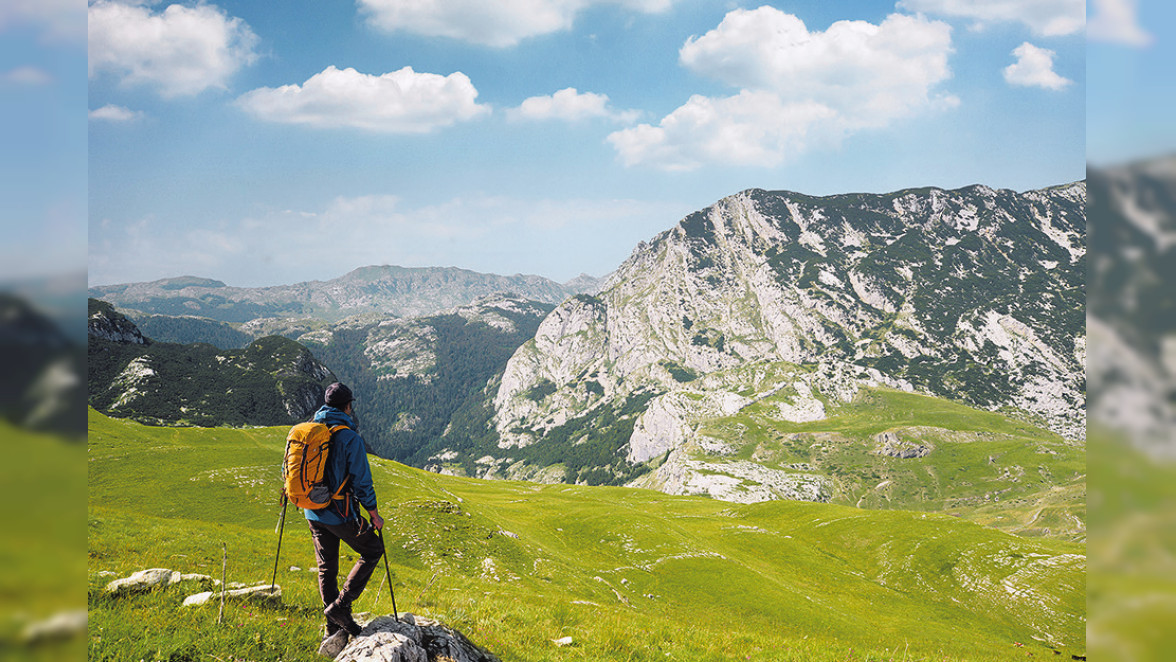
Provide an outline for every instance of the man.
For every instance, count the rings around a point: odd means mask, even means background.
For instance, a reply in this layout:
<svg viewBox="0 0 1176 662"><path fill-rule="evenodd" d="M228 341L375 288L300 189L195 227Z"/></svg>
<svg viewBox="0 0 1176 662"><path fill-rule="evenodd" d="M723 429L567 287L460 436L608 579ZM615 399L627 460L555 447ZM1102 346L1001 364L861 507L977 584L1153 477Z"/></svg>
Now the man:
<svg viewBox="0 0 1176 662"><path fill-rule="evenodd" d="M344 425L348 427L335 432L324 477L332 493L347 479L346 499L333 501L332 505L316 510L304 509L314 544L318 567L318 583L326 617L328 638L334 638L341 629L351 636L358 635L361 629L352 617L351 604L362 593L384 552L382 540L375 532L383 527L383 520L379 514L364 440L357 432L353 412L354 396L346 385L337 382L328 386L325 392L325 405L315 413L313 420L331 426ZM360 555L340 590L337 583L340 541L344 542ZM359 515L356 503L367 510L371 520L370 524Z"/></svg>

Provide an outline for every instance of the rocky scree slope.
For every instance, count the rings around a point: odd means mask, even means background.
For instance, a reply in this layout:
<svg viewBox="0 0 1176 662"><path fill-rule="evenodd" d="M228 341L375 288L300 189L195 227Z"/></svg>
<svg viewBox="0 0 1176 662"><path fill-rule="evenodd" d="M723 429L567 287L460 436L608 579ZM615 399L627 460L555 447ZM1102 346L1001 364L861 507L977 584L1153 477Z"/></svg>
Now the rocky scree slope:
<svg viewBox="0 0 1176 662"><path fill-rule="evenodd" d="M1094 340L1089 372L1092 387L1090 409L1091 421L1129 434L1140 446L1165 455L1176 454L1170 435L1176 424L1176 298L1171 293L1176 274L1176 156L1107 169L1089 169L1089 203L1092 253L1091 258L1088 325Z"/></svg>
<svg viewBox="0 0 1176 662"><path fill-rule="evenodd" d="M323 402L323 389L337 378L303 346L291 340L275 336L258 339L242 350L221 351L209 344L184 345L152 342L140 333L133 323L107 303L91 299L89 305L88 377L90 406L111 416L132 418L153 423L210 426L235 425L284 425L306 420Z"/></svg>
<svg viewBox="0 0 1176 662"><path fill-rule="evenodd" d="M770 394L789 392L791 405L780 412L782 420L805 421L823 419L825 403L850 402L862 386L888 386L957 400L980 408L1017 410L1068 438L1083 439L1085 427L1085 182L1022 193L976 186L950 191L934 188L821 197L753 189L722 200L636 248L596 296L578 295L559 305L511 359L494 394L492 419L501 455L555 438L574 444L589 438L593 420L625 413L633 433L614 449L628 464L645 462L685 443L691 418L728 415ZM783 374L774 379L749 377L742 369L756 364ZM765 391L747 387L758 379Z"/></svg>
<svg viewBox="0 0 1176 662"><path fill-rule="evenodd" d="M458 306L468 305L483 296L509 293L531 300L555 304L576 293L596 291L601 281L584 275L563 284L538 276L517 274L512 276L480 273L458 268L409 268L394 266L371 266L360 268L336 279L260 288L231 287L220 281L194 277L171 278L150 282L91 287L89 296L110 302L122 309L139 311L146 314L194 315L224 322L244 323L260 318L309 316L332 321L363 313L415 317L437 314Z"/></svg>

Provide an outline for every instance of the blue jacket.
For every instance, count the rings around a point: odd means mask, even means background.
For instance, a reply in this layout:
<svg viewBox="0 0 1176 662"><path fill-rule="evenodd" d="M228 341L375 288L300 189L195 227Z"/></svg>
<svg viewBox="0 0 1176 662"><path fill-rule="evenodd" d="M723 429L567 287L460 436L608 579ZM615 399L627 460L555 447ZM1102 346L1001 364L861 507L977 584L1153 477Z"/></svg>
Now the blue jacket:
<svg viewBox="0 0 1176 662"><path fill-rule="evenodd" d="M324 477L333 494L346 476L351 475L348 489L363 507L373 511L377 504L370 467L366 452L366 444L356 430L356 423L341 410L325 404L315 413L313 420L330 426L345 425L349 428L335 433ZM345 522L334 506L318 510L304 509L306 519L336 526ZM353 520L358 516L353 501L349 518Z"/></svg>

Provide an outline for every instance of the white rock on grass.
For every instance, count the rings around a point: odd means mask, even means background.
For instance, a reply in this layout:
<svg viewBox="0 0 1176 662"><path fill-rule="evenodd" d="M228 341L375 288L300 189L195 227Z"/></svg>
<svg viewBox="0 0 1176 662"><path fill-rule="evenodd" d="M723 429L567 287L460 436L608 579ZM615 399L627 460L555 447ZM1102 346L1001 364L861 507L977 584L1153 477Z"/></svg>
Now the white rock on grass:
<svg viewBox="0 0 1176 662"><path fill-rule="evenodd" d="M107 584L105 588L106 592L117 596L132 593L145 592L181 583L183 575L179 572L161 568L154 568L138 571L127 577L115 580Z"/></svg>
<svg viewBox="0 0 1176 662"><path fill-rule="evenodd" d="M276 585L272 587L268 585L257 586L225 591L225 600L270 603L281 603L281 587ZM188 596L183 602L183 606L197 606L206 604L210 602L219 602L220 591L208 591Z"/></svg>
<svg viewBox="0 0 1176 662"><path fill-rule="evenodd" d="M45 620L30 624L23 630L21 638L26 645L36 644L45 641L68 639L86 634L88 613L85 609L61 612Z"/></svg>

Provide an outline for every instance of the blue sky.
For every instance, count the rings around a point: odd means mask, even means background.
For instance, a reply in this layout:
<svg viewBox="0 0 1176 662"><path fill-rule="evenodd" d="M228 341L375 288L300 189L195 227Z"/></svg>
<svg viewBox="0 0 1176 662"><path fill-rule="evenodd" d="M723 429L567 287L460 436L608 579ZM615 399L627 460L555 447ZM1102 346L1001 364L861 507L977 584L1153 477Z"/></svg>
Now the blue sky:
<svg viewBox="0 0 1176 662"><path fill-rule="evenodd" d="M1176 127L1172 109L1176 107L1176 4L1154 0L1143 0L1136 5L1122 0L1112 2L1091 0L1089 11L1092 16L1101 10L1108 16L1134 15L1134 20L1108 20L1104 28L1096 29L1093 17L1087 60L1091 85L1087 97L1088 158L1095 165L1107 165L1176 152Z"/></svg>
<svg viewBox="0 0 1176 662"><path fill-rule="evenodd" d="M536 273L563 281L583 272L602 276L620 263L636 244L725 195L755 186L820 194L979 183L1024 190L1083 177L1086 90L1082 3L1069 0L968 3L928 0L892 2L780 2L769 5L671 0L544 0L513 2L362 0L352 3L285 2L121 3L89 3L88 240L91 284L122 282L189 274L219 278L233 285L262 285L330 278L367 263L459 267L502 273ZM8 75L24 66L53 70L29 55L44 47L70 63L60 78L59 107L77 103L78 47L62 20L36 15L55 3L14 4L27 61L5 60ZM45 201L62 195L43 195L26 210L31 219L53 217ZM44 165L45 171L79 172L63 148L61 164Z"/></svg>
<svg viewBox="0 0 1176 662"><path fill-rule="evenodd" d="M336 2L124 4L103 0L89 4L89 260L92 285L192 274L246 287L333 278L362 265L455 266L496 273L533 273L559 280L614 270L636 245L722 197L754 186L818 194L981 183L1024 190L1083 178L1085 74L1082 2L1037 0L1029 8L960 12L944 0L888 2L780 2L770 5L672 0L565 0L423 3L388 0Z"/></svg>
<svg viewBox="0 0 1176 662"><path fill-rule="evenodd" d="M86 19L77 2L57 0L12 0L0 4L0 198L2 202L4 239L0 244L0 281L84 271L86 263L87 162L86 157L87 126Z"/></svg>

